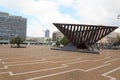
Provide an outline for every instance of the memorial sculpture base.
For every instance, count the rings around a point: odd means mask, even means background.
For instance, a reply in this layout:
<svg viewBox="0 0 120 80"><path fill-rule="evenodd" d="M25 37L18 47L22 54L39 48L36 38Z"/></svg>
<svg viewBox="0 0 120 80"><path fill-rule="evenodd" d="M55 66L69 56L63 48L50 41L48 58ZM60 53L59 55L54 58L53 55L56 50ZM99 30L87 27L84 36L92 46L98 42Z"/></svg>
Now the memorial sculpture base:
<svg viewBox="0 0 120 80"><path fill-rule="evenodd" d="M89 47L89 49L79 49L71 43L68 43L68 44L64 46L61 48L55 47L50 49L55 50L67 51L78 52L87 53L91 53L100 54L99 48L98 50L96 47Z"/></svg>

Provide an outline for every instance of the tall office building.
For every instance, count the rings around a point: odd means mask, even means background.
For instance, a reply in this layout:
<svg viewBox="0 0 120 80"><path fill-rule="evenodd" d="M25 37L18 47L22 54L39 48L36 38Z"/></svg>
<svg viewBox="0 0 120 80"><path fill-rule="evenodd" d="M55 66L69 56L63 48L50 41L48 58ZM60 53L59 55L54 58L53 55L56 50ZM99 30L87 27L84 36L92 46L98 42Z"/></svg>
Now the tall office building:
<svg viewBox="0 0 120 80"><path fill-rule="evenodd" d="M25 18L20 17L22 16L14 16L4 12L0 12L0 40L9 40L14 37L19 36L23 38L26 38L26 33L27 19Z"/></svg>
<svg viewBox="0 0 120 80"><path fill-rule="evenodd" d="M45 37L49 38L50 36L50 30L46 30L45 33Z"/></svg>

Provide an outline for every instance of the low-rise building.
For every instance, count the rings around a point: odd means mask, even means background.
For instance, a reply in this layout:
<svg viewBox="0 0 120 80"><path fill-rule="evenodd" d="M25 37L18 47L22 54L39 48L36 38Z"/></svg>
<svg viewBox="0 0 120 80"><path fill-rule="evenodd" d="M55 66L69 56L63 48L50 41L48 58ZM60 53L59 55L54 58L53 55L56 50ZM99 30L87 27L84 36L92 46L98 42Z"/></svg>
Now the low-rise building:
<svg viewBox="0 0 120 80"><path fill-rule="evenodd" d="M53 32L52 38L53 40L53 42L60 41L64 36L60 31L57 31Z"/></svg>
<svg viewBox="0 0 120 80"><path fill-rule="evenodd" d="M115 40L117 37L118 35L120 38L120 33L114 32L115 31L111 32L111 33L100 40L99 39L98 43L105 44L111 44L115 42Z"/></svg>

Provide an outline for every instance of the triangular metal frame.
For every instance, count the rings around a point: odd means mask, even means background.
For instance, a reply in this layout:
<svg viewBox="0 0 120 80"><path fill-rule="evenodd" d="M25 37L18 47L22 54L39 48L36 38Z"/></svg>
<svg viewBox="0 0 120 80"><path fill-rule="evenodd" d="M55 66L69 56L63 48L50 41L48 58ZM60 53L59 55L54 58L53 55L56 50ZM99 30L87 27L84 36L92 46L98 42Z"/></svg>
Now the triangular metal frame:
<svg viewBox="0 0 120 80"><path fill-rule="evenodd" d="M101 39L113 31L117 28L119 27L114 26L110 26L96 25L90 25L76 24L72 24L58 23L53 23L64 35L65 36L69 39L69 41L75 45L78 49L81 49L88 48L88 46L90 46L94 44Z"/></svg>

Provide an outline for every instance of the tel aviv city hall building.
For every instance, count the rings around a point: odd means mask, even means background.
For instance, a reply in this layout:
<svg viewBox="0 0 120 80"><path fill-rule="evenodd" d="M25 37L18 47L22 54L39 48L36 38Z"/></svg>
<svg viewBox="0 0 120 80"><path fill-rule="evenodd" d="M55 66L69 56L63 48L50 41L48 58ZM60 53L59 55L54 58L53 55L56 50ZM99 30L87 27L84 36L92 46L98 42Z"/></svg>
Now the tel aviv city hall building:
<svg viewBox="0 0 120 80"><path fill-rule="evenodd" d="M26 33L27 19L20 16L10 15L9 13L1 12L0 13L0 42L2 40L3 41L8 40L8 41L12 38L17 36L21 37L25 39L26 37Z"/></svg>

